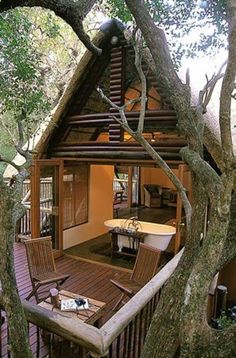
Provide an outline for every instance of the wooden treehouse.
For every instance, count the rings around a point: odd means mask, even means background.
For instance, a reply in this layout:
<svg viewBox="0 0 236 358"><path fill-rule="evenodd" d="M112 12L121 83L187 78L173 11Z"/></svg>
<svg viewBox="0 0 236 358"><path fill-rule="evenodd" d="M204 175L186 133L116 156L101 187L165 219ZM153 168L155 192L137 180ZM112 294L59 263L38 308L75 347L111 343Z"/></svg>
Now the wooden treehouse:
<svg viewBox="0 0 236 358"><path fill-rule="evenodd" d="M114 118L120 115L102 99L96 88L101 88L106 96L114 103L120 106L140 96L140 82L134 63L134 49L124 38L122 25L114 19L104 24L94 40L95 44L102 49L102 54L98 57L86 51L56 107L40 129L36 139L35 156L31 171L30 183L25 183L24 203L27 209L26 214L20 223L19 238L38 238L51 235L56 265L59 270L70 275L64 286L64 290L92 298L97 311L105 305L100 323L92 325L101 318L77 320L73 317L65 318L60 312L52 311L33 302L23 302L27 320L34 325L30 330L30 340L35 356L40 357L46 356L55 347L50 335L49 346L43 341L39 333L39 327L54 334L55 342L68 342L67 354L73 345L77 347L70 356L115 357L139 357L150 322L161 292L161 288L174 270L181 255L180 248L184 243L183 216L182 204L174 186L163 172L146 152L129 134L124 131ZM167 249L175 255L153 279L136 294L115 314L111 310L120 293L109 283L116 272L114 268L98 266L93 263L79 261L67 256L63 256L63 250L95 238L107 232L104 222L115 217L124 205L129 209L135 207L144 206L154 210L172 210L172 216L167 223L176 225L176 233ZM178 176L186 188L191 201L191 178L187 166L182 162L179 152L186 143L178 132L176 114L161 84L157 82L148 64L143 60L142 66L147 79L147 100L143 135ZM31 285L26 265L25 251L21 243L16 243L15 263L21 297L26 298L30 293ZM129 124L134 131L137 127L140 108L139 102L128 105L125 113ZM7 354L7 331L4 323L1 343L3 356ZM57 357L65 357L65 347L63 343L61 352L57 352ZM123 278L127 278L127 272L123 272ZM154 189L158 191L155 198Z"/></svg>
<svg viewBox="0 0 236 358"><path fill-rule="evenodd" d="M104 221L113 217L115 208L120 204L129 208L147 204L144 186L148 184L161 186L162 192L161 205L175 207L172 221L177 222L177 229L182 221L182 207L181 202L172 183L146 152L114 119L120 114L103 101L97 90L99 86L115 105L122 105L131 99L135 99L140 96L140 81L134 63L134 51L124 38L122 25L116 21L112 20L102 26L94 41L102 50L102 55L98 57L87 51L82 58L57 106L48 118L36 137L37 144L35 150L37 151L32 168L30 189L26 184L24 203L28 211L20 226L20 238L27 236L36 237L52 235L54 248L59 256L64 249L105 233ZM191 182L188 169L182 162L179 151L187 143L179 134L176 125L176 114L168 98L155 78L148 65L143 60L143 67L147 80L147 98L144 131L143 135L180 178L191 196ZM126 116L131 129L136 129L138 123L140 103L133 103L126 107ZM180 236L177 230L174 252L178 252L180 245ZM103 201L103 210L99 209Z"/></svg>

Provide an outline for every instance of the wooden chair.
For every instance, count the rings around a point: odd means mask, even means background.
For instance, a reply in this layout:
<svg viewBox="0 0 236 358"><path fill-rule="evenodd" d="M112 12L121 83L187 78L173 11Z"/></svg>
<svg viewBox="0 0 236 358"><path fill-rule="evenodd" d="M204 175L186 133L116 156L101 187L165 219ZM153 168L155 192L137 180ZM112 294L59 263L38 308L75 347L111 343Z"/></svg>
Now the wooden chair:
<svg viewBox="0 0 236 358"><path fill-rule="evenodd" d="M160 208L162 205L162 190L161 186L154 184L144 184L143 189L144 187L144 205L150 208L155 208L153 207Z"/></svg>
<svg viewBox="0 0 236 358"><path fill-rule="evenodd" d="M30 239L25 241L25 245L28 263L28 266L33 289L30 293L26 298L27 301L34 295L38 304L41 301L38 295L37 291L41 286L46 285L53 283L56 283L56 287L60 290L60 285L70 276L67 274L62 274L56 271L56 269L53 255L51 237L51 236L34 239Z"/></svg>
<svg viewBox="0 0 236 358"><path fill-rule="evenodd" d="M116 287L122 291L121 296L113 308L115 311L121 303L125 303L123 301L126 296L130 298L138 292L144 285L150 281L153 276L157 273L158 268L160 264L161 254L161 250L158 249L144 243L140 243L134 267L130 278L111 279L110 282L116 286Z"/></svg>

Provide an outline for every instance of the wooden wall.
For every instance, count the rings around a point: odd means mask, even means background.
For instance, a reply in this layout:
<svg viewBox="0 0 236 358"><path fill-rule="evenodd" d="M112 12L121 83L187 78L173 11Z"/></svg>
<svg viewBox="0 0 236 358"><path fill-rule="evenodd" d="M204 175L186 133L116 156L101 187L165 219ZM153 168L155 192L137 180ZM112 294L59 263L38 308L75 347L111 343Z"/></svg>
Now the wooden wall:
<svg viewBox="0 0 236 358"><path fill-rule="evenodd" d="M104 221L113 218L113 190L112 186L113 174L114 170L113 166L92 165L90 166L89 185L89 205L88 222L84 224L65 230L63 234L63 248L65 249L88 240L96 237L108 231L104 225Z"/></svg>
<svg viewBox="0 0 236 358"><path fill-rule="evenodd" d="M226 286L228 290L227 299L236 303L236 258L233 259L233 260L224 267L220 273L220 278L219 280L221 284Z"/></svg>

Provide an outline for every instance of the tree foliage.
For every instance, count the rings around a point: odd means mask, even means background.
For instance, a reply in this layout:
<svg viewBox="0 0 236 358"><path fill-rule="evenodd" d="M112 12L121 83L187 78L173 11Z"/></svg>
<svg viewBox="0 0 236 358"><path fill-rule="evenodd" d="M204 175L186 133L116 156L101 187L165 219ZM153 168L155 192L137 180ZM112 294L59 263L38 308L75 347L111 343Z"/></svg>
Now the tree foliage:
<svg viewBox="0 0 236 358"><path fill-rule="evenodd" d="M167 357L175 354L176 342L180 344L180 357L201 356L232 356L235 352L235 340L236 330L233 325L219 334L208 325L206 319L206 300L210 283L216 272L220 270L236 252L235 235L235 198L232 194L232 189L235 184L235 160L231 138L231 97L235 80L236 37L235 8L232 8L233 17L228 19L232 26L229 38L229 58L222 86L219 117L222 153L217 153L216 160L223 162L221 176L203 159L204 127L204 118L205 110L211 95L211 90L214 86L214 77L207 85L199 96L197 105L192 107L190 86L181 82L173 66L162 29L166 28L169 44L174 47L173 56L177 63L183 52L192 57L197 51L221 47L223 44L220 36L225 34L228 30L225 14L226 1L153 1L126 0L127 5L144 37L146 45L149 49L156 71L156 77L168 96L177 114L179 128L189 145L181 151L183 159L188 165L193 175L193 203L187 212L187 238L183 257L173 276L164 288L146 340L143 357ZM36 90L36 82L40 93L42 76L37 75L37 69L41 64L37 46L32 54L27 46L31 44L31 36L28 32L28 38L24 39L17 33L24 52L19 55L19 69L13 60L18 58L13 50L13 58L6 52L3 63L9 71L10 77L6 71L2 88L9 84L11 76L15 85L15 98L7 88L2 96L2 105L15 115L16 121L25 120L27 114L32 115L37 112L30 100ZM27 165L16 168L19 174L11 188L7 187L0 176L0 191L2 211L8 214L7 226L3 214L0 218L1 227L4 234L1 241L2 258L1 265L1 278L4 288L9 286L8 270L4 269L5 252L12 258L15 222L19 215L15 192L19 195L22 184L30 164L28 159ZM81 31L81 19L77 15L81 9L80 4L90 4L97 2L92 0L85 3L75 0L63 2L32 0L29 6L42 3L50 9L55 8L55 12L64 18L82 38L85 44L87 39ZM13 336L14 320L11 306L15 283L13 279L11 290L2 294L5 298L5 308L9 319L13 318L9 324L10 339L14 342ZM107 0L110 9L117 15L127 20L131 19L130 13L123 9L123 0ZM18 2L1 0L0 9L13 4L28 5L27 1L22 0ZM191 38L191 32L196 29L202 30L198 42ZM21 57L28 51L33 64L23 63ZM205 213L207 202L210 202L208 215L210 219L205 229ZM48 34L52 40L57 33L57 26L52 26ZM183 43L185 35L191 39L184 48ZM27 32L31 25L26 20L24 28ZM27 89L31 92L29 98L24 101ZM4 40L15 45L14 38ZM14 106L14 100L19 100L19 106ZM9 273L12 269L10 259L8 265ZM25 158L29 159L27 152L23 151ZM135 136L142 141L139 133ZM94 51L94 46L87 46ZM213 140L207 147L212 147ZM181 195L185 190L179 189Z"/></svg>
<svg viewBox="0 0 236 358"><path fill-rule="evenodd" d="M30 35L33 25L31 21L23 14L18 9L17 11L5 13L0 15L1 56L0 60L1 66L0 91L1 107L1 111L13 111L18 117L24 110L27 114L31 114L45 107L45 96L42 79L40 73L40 55L33 44Z"/></svg>
<svg viewBox="0 0 236 358"><path fill-rule="evenodd" d="M41 74L41 58L40 53L32 41L32 33L34 25L28 16L20 10L15 10L0 14L0 70L1 74L0 81L0 120L4 135L1 139L2 144L5 148L4 138L8 135L8 144L10 141L12 148L20 140L19 135L16 129L20 124L21 129L21 141L25 142L33 132L39 119L43 119L46 112L49 108L49 103ZM4 154L9 161L14 153L11 151Z"/></svg>
<svg viewBox="0 0 236 358"><path fill-rule="evenodd" d="M44 119L48 112L50 107L54 105L64 88L66 82L72 73L73 69L77 63L80 54L81 44L77 37L71 29L64 21L57 17L49 10L21 8L1 13L0 18L0 71L1 75L0 80L0 126L2 133L0 140L0 151L2 156L11 160L16 153L11 139L17 139L16 120L20 118L23 124L25 141L31 135L40 121ZM0 169L4 170L4 165L0 164Z"/></svg>
<svg viewBox="0 0 236 358"><path fill-rule="evenodd" d="M160 0L148 0L144 2L145 6L152 17L155 24L165 30L171 54L176 66L180 66L183 57L195 57L207 53L213 57L218 49L226 46L225 36L228 30L228 26L225 20L226 12L226 0L216 1L203 0L199 1L191 0L176 0L172 1ZM126 23L129 21L133 21L132 14L122 0L107 0L107 10L114 16L119 18Z"/></svg>

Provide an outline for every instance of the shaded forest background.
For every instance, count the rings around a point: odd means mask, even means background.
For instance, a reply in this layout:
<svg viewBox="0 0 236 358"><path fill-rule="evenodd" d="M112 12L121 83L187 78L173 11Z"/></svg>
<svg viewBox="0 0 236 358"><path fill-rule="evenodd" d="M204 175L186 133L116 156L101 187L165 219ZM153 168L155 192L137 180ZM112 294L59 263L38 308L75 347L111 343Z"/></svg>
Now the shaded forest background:
<svg viewBox="0 0 236 358"><path fill-rule="evenodd" d="M41 107L31 113L32 121L34 127L47 116L49 112L56 104L81 57L86 49L69 25L68 25L51 11L38 8L31 9L27 8L20 8L0 14L0 73L9 71L9 91L15 86L12 71L14 66L21 79L26 76L34 74L38 79L37 86L41 85L40 92ZM17 136L14 108L14 103L8 106L3 105L4 100L9 100L9 93L6 95L6 79L1 77L0 82L0 152L3 157L14 158L16 151L11 139L10 132L13 136ZM86 31L92 36L99 27L100 19L96 17L96 8L88 17L85 22ZM6 164L0 162L0 174L4 171ZM39 90L33 100L39 101ZM30 65L34 65L30 73Z"/></svg>

